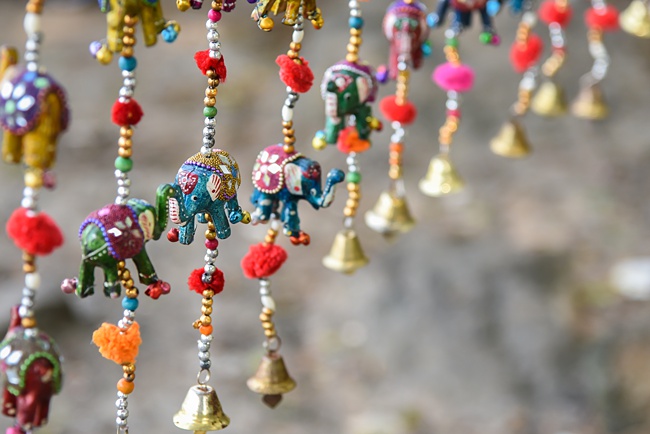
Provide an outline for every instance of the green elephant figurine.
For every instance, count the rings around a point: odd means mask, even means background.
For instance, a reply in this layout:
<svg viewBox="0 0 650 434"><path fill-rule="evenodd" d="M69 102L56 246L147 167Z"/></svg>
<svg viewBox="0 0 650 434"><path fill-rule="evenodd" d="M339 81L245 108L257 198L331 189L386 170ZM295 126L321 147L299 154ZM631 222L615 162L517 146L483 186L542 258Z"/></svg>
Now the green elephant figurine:
<svg viewBox="0 0 650 434"><path fill-rule="evenodd" d="M168 44L174 41L180 31L180 25L175 21L169 21L164 18L160 0L99 0L99 5L102 12L106 13L107 27L107 37L105 41L95 41L90 46L91 53L101 64L107 64L111 62L113 53L120 53L123 47L124 29L126 17L138 18L142 26L143 39L146 46L156 45L159 33Z"/></svg>
<svg viewBox="0 0 650 434"><path fill-rule="evenodd" d="M158 240L166 227L169 215L167 205L171 192L162 187L158 189L155 207L143 200L133 198L128 200L126 204L110 204L91 213L80 226L79 235L82 248L82 261L78 278L66 279L61 286L64 292L75 292L79 297L84 298L94 293L94 269L99 266L105 274L104 293L107 297L116 298L121 294L121 284L118 272L118 263L131 258L137 267L140 282L148 286L146 293L155 299L162 294L169 292L169 285L158 279L154 268L145 248L146 242L152 239Z"/></svg>
<svg viewBox="0 0 650 434"><path fill-rule="evenodd" d="M372 130L377 130L381 129L381 123L372 116L372 110L369 104L375 101L378 87L374 72L370 66L346 61L340 61L326 70L321 86L322 97L325 101L326 121L325 130L317 132L312 145L318 150L323 149L328 145L337 144L340 150L344 152L361 152L367 150L370 146L369 136Z"/></svg>

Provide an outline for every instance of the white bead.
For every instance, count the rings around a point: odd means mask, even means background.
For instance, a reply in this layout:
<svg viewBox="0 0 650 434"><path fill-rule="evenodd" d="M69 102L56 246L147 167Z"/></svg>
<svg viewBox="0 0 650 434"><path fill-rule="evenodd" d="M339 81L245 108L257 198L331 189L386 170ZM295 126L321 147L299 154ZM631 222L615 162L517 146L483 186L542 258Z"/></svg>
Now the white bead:
<svg viewBox="0 0 650 434"><path fill-rule="evenodd" d="M33 13L26 13L24 20L24 28L25 32L29 35L37 33L41 31L41 20L40 15Z"/></svg>
<svg viewBox="0 0 650 434"><path fill-rule="evenodd" d="M35 202L33 198L30 198L26 197L22 199L21 204L22 207L25 208L31 209L35 207Z"/></svg>
<svg viewBox="0 0 650 434"><path fill-rule="evenodd" d="M522 17L522 21L531 27L532 27L536 24L537 18L536 14L532 12L529 11L524 13Z"/></svg>
<svg viewBox="0 0 650 434"><path fill-rule="evenodd" d="M30 39L29 38L26 42L25 49L28 51L37 51L39 47L39 45L37 41Z"/></svg>
<svg viewBox="0 0 650 434"><path fill-rule="evenodd" d="M288 122L292 121L293 117L293 109L289 107L285 106L283 106L282 111L282 118L284 122Z"/></svg>
<svg viewBox="0 0 650 434"><path fill-rule="evenodd" d="M304 37L304 31L302 30L298 31L294 31L292 35L292 42L297 43L301 43Z"/></svg>
<svg viewBox="0 0 650 434"><path fill-rule="evenodd" d="M261 301L263 306L275 312L276 308L275 302L273 298L269 295L265 295L261 297Z"/></svg>
<svg viewBox="0 0 650 434"><path fill-rule="evenodd" d="M35 290L39 289L41 282L41 281L39 273L33 272L35 273L29 273L25 275L25 286L30 289Z"/></svg>

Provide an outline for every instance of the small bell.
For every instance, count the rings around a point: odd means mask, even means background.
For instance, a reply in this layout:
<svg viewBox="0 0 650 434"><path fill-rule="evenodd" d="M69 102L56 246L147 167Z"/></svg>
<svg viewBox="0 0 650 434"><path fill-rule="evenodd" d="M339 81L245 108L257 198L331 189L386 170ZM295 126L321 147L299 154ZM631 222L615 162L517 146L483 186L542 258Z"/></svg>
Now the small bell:
<svg viewBox="0 0 650 434"><path fill-rule="evenodd" d="M600 86L596 83L582 88L576 99L574 101L571 108L573 115L580 118L591 120L600 120L607 117L609 110L607 105L604 100Z"/></svg>
<svg viewBox="0 0 650 434"><path fill-rule="evenodd" d="M219 400L215 390L211 387L207 385L195 385L190 388L182 404L180 411L174 415L173 420L174 424L179 428L190 431L194 431L195 434L204 434L208 431L214 431L224 429L229 425L230 421L229 417L224 414Z"/></svg>
<svg viewBox="0 0 650 434"><path fill-rule="evenodd" d="M650 38L650 14L647 3L642 0L633 0L630 4L620 15L619 20L621 28L625 31L635 36L643 38Z"/></svg>
<svg viewBox="0 0 650 434"><path fill-rule="evenodd" d="M521 158L526 156L532 152L524 130L520 123L516 119L512 119L504 123L498 134L491 140L490 145L491 150L494 154L509 158Z"/></svg>
<svg viewBox="0 0 650 434"><path fill-rule="evenodd" d="M419 187L422 193L429 196L436 197L456 193L464 188L464 183L455 168L451 163L445 154L439 154L431 159L427 173L424 178L420 180Z"/></svg>
<svg viewBox="0 0 650 434"><path fill-rule="evenodd" d="M369 228L388 237L402 233L408 232L415 225L415 221L412 217L405 198L403 195L399 195L392 191L384 191L381 194L374 208L365 214L365 222Z"/></svg>
<svg viewBox="0 0 650 434"><path fill-rule="evenodd" d="M247 387L252 391L263 395L263 402L272 408L276 407L282 399L282 395L291 391L296 387L296 382L290 377L288 373L282 357L277 352L272 352L264 356L255 375L247 380Z"/></svg>
<svg viewBox="0 0 650 434"><path fill-rule="evenodd" d="M549 80L545 80L540 86L537 92L531 102L531 107L532 111L541 116L550 117L556 117L565 114L567 110L567 104L563 89L553 81Z"/></svg>
<svg viewBox="0 0 650 434"><path fill-rule="evenodd" d="M343 229L337 233L329 255L323 258L323 265L329 269L347 274L351 274L368 264L369 260L365 255L363 251L356 232L352 229Z"/></svg>

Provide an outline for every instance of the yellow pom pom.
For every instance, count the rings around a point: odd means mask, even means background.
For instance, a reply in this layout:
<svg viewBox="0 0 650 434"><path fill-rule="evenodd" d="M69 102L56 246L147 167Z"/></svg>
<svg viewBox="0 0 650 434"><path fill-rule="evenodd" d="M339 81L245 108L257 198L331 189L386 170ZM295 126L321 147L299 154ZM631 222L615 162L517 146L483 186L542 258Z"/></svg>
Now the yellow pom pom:
<svg viewBox="0 0 650 434"><path fill-rule="evenodd" d="M104 65L108 65L112 60L113 54L108 48L107 46L103 46L96 54L96 58L99 63Z"/></svg>

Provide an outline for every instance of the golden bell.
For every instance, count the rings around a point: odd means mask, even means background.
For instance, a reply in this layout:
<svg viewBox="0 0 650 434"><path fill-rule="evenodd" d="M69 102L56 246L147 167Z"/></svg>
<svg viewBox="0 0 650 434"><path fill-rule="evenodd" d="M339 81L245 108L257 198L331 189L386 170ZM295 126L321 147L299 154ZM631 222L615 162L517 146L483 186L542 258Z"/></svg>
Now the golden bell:
<svg viewBox="0 0 650 434"><path fill-rule="evenodd" d="M391 191L385 191L381 193L376 204L373 209L366 212L365 217L366 225L373 230L389 237L395 235L408 232L416 224L411 214L404 196L400 196Z"/></svg>
<svg viewBox="0 0 650 434"><path fill-rule="evenodd" d="M620 25L623 30L635 36L643 38L650 38L650 15L647 4L642 0L633 0L627 8L620 14L619 19Z"/></svg>
<svg viewBox="0 0 650 434"><path fill-rule="evenodd" d="M263 402L272 408L276 407L282 399L282 394L288 393L296 387L296 382L290 377L288 373L282 357L277 353L273 352L264 356L254 376L248 379L247 384L248 388L252 391L263 395Z"/></svg>
<svg viewBox="0 0 650 434"><path fill-rule="evenodd" d="M173 420L174 424L179 428L190 431L194 431L195 434L204 434L208 431L214 431L224 429L229 425L230 421L229 417L224 414L217 395L214 389L207 385L195 385L190 388L187 394L179 412L174 415Z"/></svg>
<svg viewBox="0 0 650 434"><path fill-rule="evenodd" d="M490 141L490 148L493 153L497 155L509 158L521 158L526 156L532 152L524 130L520 123L515 119L511 119L503 124L498 134Z"/></svg>
<svg viewBox="0 0 650 434"><path fill-rule="evenodd" d="M420 180L419 187L422 193L429 196L436 197L456 193L464 188L464 183L455 168L451 163L446 155L440 154L431 159L427 173L424 178Z"/></svg>
<svg viewBox="0 0 650 434"><path fill-rule="evenodd" d="M609 111L608 107L603 98L602 92L598 84L592 84L582 88L573 103L571 109L573 115L580 118L591 120L600 120L606 118Z"/></svg>
<svg viewBox="0 0 650 434"><path fill-rule="evenodd" d="M365 255L363 251L357 235L355 231L351 229L342 229L336 236L329 254L323 258L323 265L329 269L347 274L351 274L368 264L369 260Z"/></svg>
<svg viewBox="0 0 650 434"><path fill-rule="evenodd" d="M531 102L531 107L532 111L541 116L550 117L556 117L565 114L567 110L567 105L565 95L561 87L551 80L545 80L540 86L537 92L534 96Z"/></svg>

